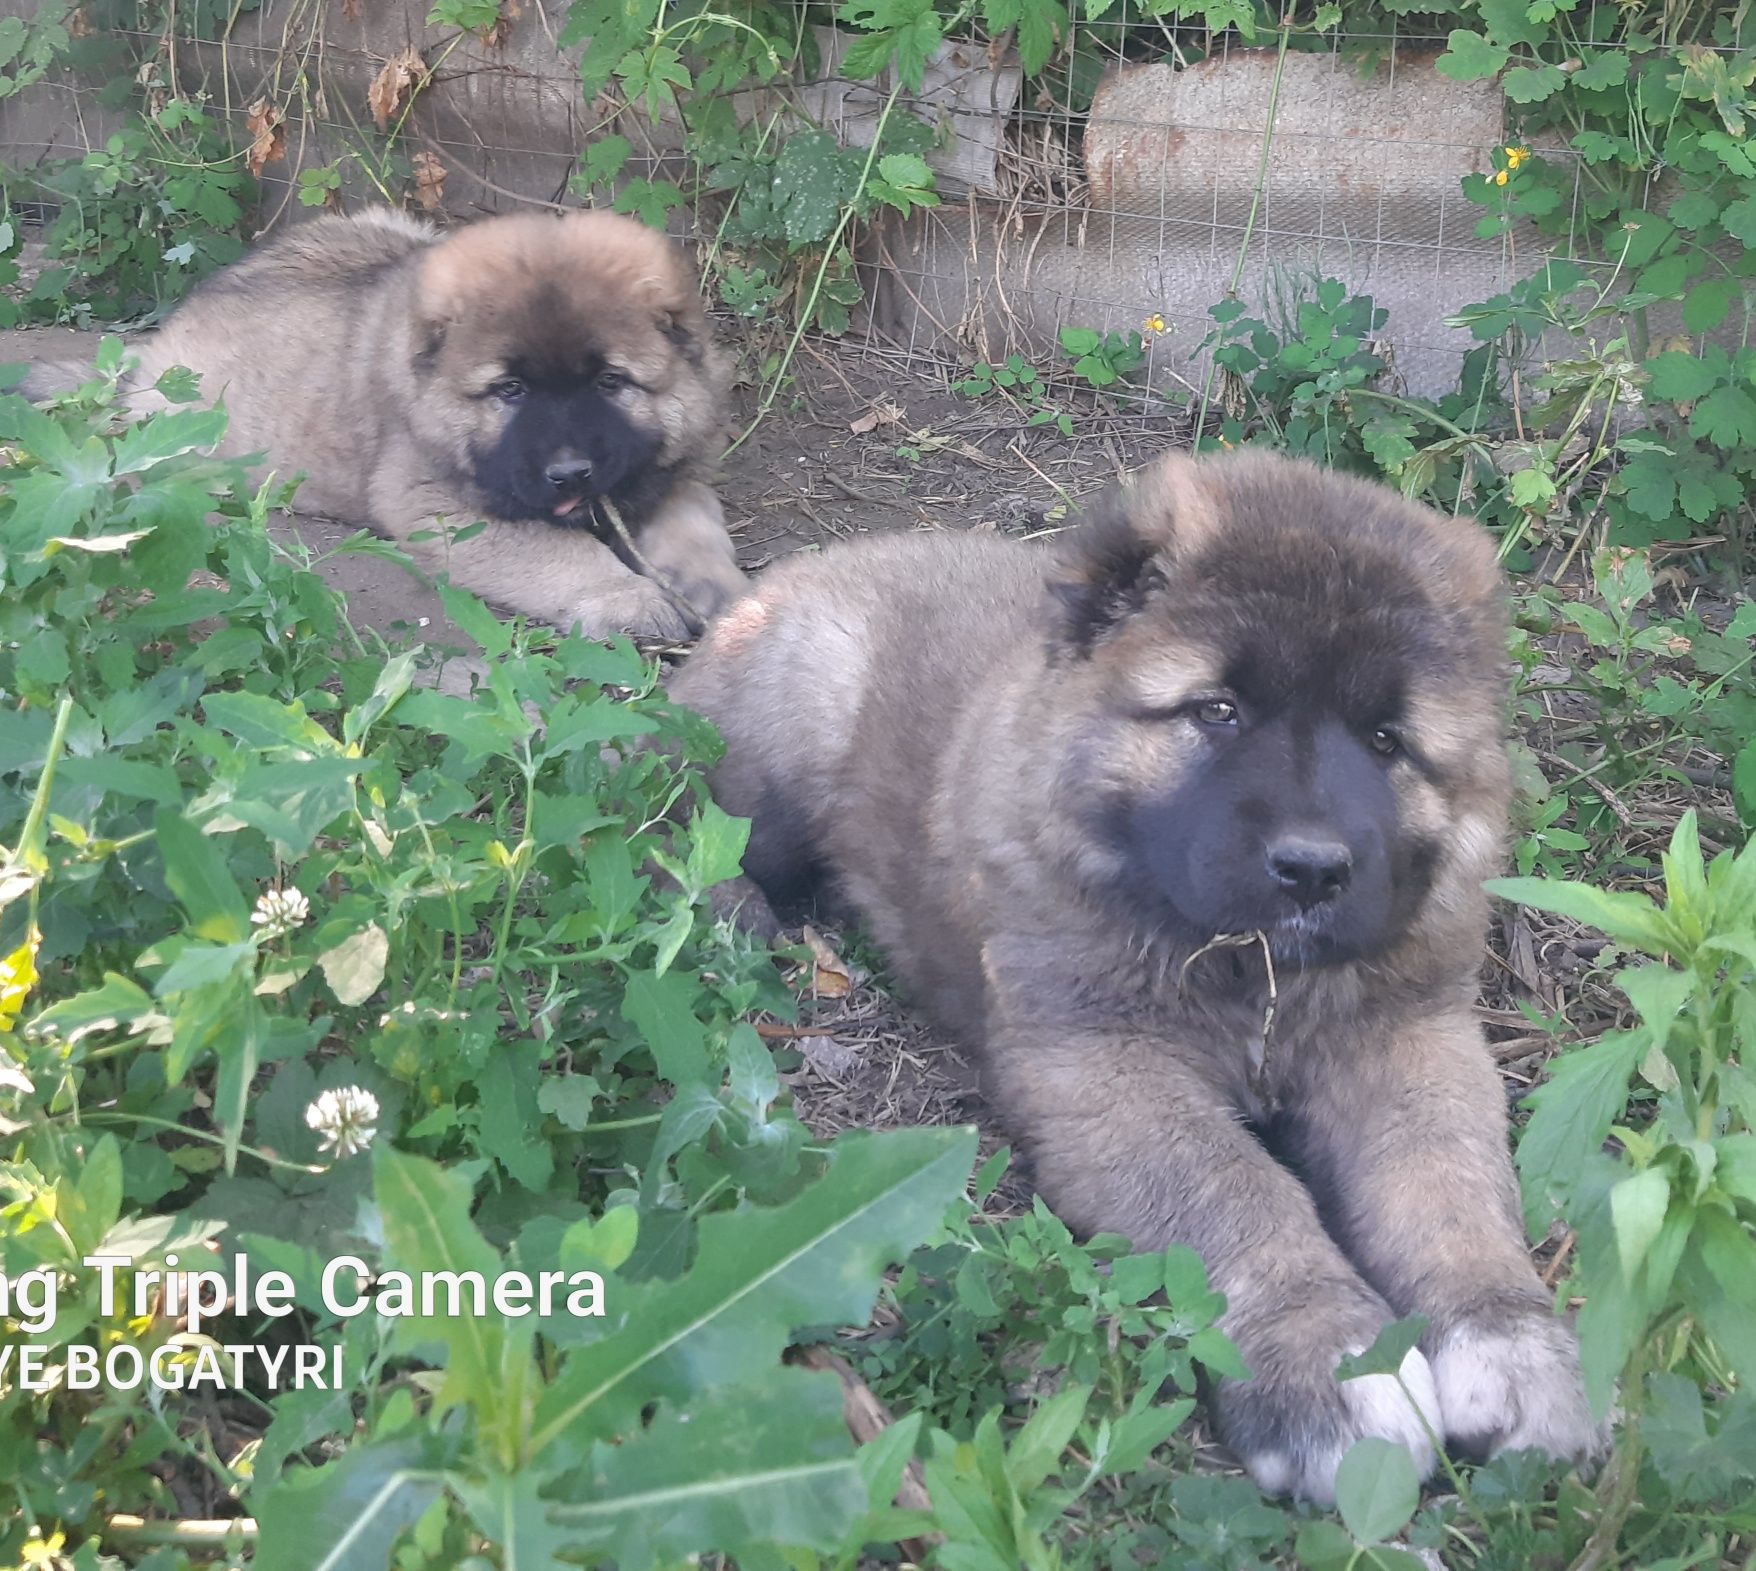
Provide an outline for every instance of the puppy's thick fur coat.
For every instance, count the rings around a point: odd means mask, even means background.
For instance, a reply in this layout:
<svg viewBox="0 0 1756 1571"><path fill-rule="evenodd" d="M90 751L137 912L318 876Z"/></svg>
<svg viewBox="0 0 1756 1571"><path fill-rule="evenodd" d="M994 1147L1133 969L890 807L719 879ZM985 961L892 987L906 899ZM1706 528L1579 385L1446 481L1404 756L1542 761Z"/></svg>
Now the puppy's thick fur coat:
<svg viewBox="0 0 1756 1571"><path fill-rule="evenodd" d="M1578 1458L1600 1443L1580 1382L1574 1338L1533 1270L1522 1236L1501 1086L1471 1009L1487 911L1481 884L1498 867L1510 788L1503 738L1504 590L1487 536L1370 485L1269 456L1162 460L1056 549L940 533L876 539L779 566L714 626L672 691L719 725L728 747L712 786L726 809L754 819L746 870L768 895L786 901L825 881L868 925L912 997L978 1058L987 1092L1028 1156L1043 1196L1076 1229L1121 1231L1143 1250L1178 1241L1198 1249L1229 1305L1223 1322L1253 1374L1216 1390L1221 1430L1263 1488L1328 1500L1340 1456L1364 1434L1388 1436L1431 1465L1427 1429L1391 1375L1337 1383L1334 1368L1396 1316L1423 1313L1431 1325L1400 1373L1432 1430L1474 1453L1527 1445Z"/></svg>
<svg viewBox="0 0 1756 1571"><path fill-rule="evenodd" d="M301 223L200 285L157 332L136 341L135 405L146 407L154 381L174 364L200 373L202 397L226 403L231 453L264 452L283 479L303 471L299 507L376 528L461 585L504 607L597 636L619 631L672 639L693 632L687 607L709 616L746 587L710 479L722 443L726 385L696 288L676 245L634 220L605 212L504 215L446 232L389 209ZM604 502L618 510L637 545L631 557L609 523ZM641 568L649 565L687 604L664 592ZM487 526L464 539L450 538L482 520Z"/></svg>

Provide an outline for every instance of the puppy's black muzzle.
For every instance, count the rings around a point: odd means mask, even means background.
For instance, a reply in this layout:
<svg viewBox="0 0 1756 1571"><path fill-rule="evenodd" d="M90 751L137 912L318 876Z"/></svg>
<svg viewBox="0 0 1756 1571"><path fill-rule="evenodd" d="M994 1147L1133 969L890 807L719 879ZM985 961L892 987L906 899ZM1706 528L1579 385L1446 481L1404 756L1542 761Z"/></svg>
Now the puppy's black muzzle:
<svg viewBox="0 0 1756 1571"><path fill-rule="evenodd" d="M595 494L594 479L596 467L588 457L550 463L544 470L544 478L558 501L586 498Z"/></svg>

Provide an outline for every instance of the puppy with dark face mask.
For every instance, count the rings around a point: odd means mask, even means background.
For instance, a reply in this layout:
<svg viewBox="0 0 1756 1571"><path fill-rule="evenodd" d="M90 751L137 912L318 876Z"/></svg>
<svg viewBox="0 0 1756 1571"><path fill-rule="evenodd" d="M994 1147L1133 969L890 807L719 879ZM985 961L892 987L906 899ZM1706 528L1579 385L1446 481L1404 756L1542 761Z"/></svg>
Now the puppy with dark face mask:
<svg viewBox="0 0 1756 1571"><path fill-rule="evenodd" d="M229 452L263 454L284 479L301 472L300 509L372 526L496 605L599 636L619 632L681 639L746 587L710 482L722 444L727 382L691 274L675 244L634 220L605 212L506 215L445 232L395 211L383 210L300 223L202 284L158 332L134 342L133 404L147 407L156 378L176 364L200 373L202 397L226 403ZM78 378L56 367L33 375L29 392Z"/></svg>
<svg viewBox="0 0 1756 1571"><path fill-rule="evenodd" d="M1501 1086L1471 1009L1487 910L1481 883L1498 869L1510 786L1503 741L1504 591L1487 536L1377 487L1269 456L1163 460L1053 549L943 533L872 540L781 566L719 619L672 689L719 726L728 749L711 782L723 807L754 820L745 870L765 894L785 902L824 888L866 922L912 998L978 1058L985 1090L1026 1153L1043 1196L1072 1227L1125 1233L1139 1250L1186 1243L1204 1256L1251 1378L1221 1382L1214 1396L1221 1431L1263 1488L1329 1500L1339 1459L1363 1435L1390 1437L1429 1469L1433 1435L1476 1455L1524 1445L1582 1458L1601 1442L1582 1390L1572 1330L1556 1316L1523 1244ZM1400 1373L1337 1382L1336 1362L1413 1312L1430 1324Z"/></svg>

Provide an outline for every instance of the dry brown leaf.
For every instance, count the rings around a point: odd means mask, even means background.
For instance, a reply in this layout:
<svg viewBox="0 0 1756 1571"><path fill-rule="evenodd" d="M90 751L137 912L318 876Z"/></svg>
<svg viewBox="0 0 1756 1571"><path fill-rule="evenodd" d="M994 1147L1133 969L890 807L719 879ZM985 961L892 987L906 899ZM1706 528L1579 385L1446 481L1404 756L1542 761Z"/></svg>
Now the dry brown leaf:
<svg viewBox="0 0 1756 1571"><path fill-rule="evenodd" d="M351 22L357 22L361 19L362 11L362 0L343 0L342 10L344 18Z"/></svg>
<svg viewBox="0 0 1756 1571"><path fill-rule="evenodd" d="M81 39L91 36L95 30L85 7L82 5L75 8L69 15L65 24L70 38Z"/></svg>
<svg viewBox="0 0 1756 1571"><path fill-rule="evenodd" d="M417 90L427 77L428 69L423 58L412 45L389 59L370 85L368 92L368 104L378 128L387 129L392 118L398 113L405 95Z"/></svg>
<svg viewBox="0 0 1756 1571"><path fill-rule="evenodd" d="M813 956L813 991L820 997L836 998L845 997L854 986L854 977L848 966L835 952L825 939L808 924L802 928L802 935Z"/></svg>
<svg viewBox="0 0 1756 1571"><path fill-rule="evenodd" d="M414 193L421 210L435 213L442 205L447 170L435 155L425 150L414 154L411 161L414 175Z"/></svg>
<svg viewBox="0 0 1756 1571"><path fill-rule="evenodd" d="M888 400L880 400L850 423L850 431L856 434L864 434L880 426L900 423L904 417L904 410Z"/></svg>
<svg viewBox="0 0 1756 1571"><path fill-rule="evenodd" d="M253 139L247 158L249 171L253 177L259 177L266 164L284 159L286 150L283 111L265 98L258 98L246 111L246 127Z"/></svg>

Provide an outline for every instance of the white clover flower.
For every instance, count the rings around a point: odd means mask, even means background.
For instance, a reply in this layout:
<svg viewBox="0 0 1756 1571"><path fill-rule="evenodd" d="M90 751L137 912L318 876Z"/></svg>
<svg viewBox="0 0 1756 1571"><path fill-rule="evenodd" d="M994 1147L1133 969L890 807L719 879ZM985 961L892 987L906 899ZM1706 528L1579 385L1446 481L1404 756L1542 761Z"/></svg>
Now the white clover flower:
<svg viewBox="0 0 1756 1571"><path fill-rule="evenodd" d="M320 1149L334 1150L338 1159L344 1159L367 1148L375 1135L375 1125L380 1109L376 1097L362 1088L351 1086L323 1091L307 1108L305 1118L308 1126L321 1134Z"/></svg>
<svg viewBox="0 0 1756 1571"><path fill-rule="evenodd" d="M269 889L257 898L251 917L252 924L261 930L261 937L272 939L284 936L302 924L309 915L309 901L298 888Z"/></svg>

